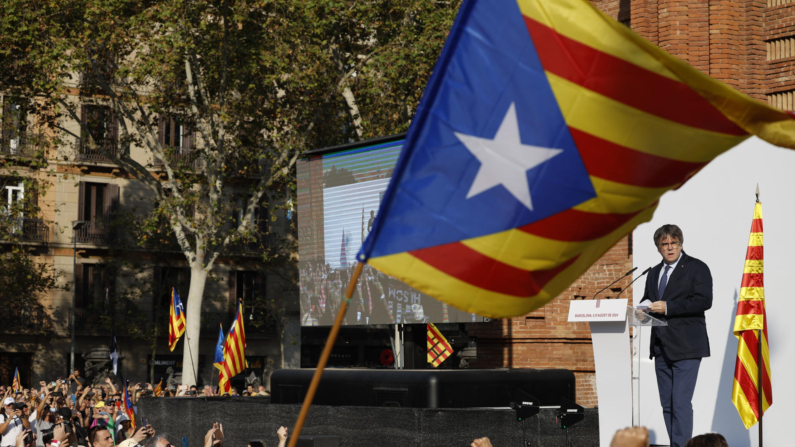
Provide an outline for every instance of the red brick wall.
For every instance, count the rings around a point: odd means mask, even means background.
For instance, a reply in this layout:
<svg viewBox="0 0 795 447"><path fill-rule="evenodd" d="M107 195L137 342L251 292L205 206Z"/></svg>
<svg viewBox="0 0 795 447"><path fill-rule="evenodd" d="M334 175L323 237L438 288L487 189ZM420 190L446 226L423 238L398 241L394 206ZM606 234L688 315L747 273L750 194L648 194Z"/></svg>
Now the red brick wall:
<svg viewBox="0 0 795 447"><path fill-rule="evenodd" d="M795 42L790 57L768 60L766 41L795 36L795 2L768 8L766 0L592 0L593 4L610 16L628 25L636 32L704 73L722 81L759 100L766 100L767 95L789 91L788 108L795 109ZM473 326L469 334L478 337L478 359L470 364L474 368L564 368L574 371L577 383L577 402L589 408L597 404L592 346L588 324L566 322L569 300L579 297L588 298L632 267L631 240L625 237L607 253L567 290L544 308L522 317ZM632 298L630 289L624 296Z"/></svg>
<svg viewBox="0 0 795 447"><path fill-rule="evenodd" d="M470 363L470 368L560 368L575 372L577 403L587 407L597 406L594 370L593 350L588 323L567 323L569 300L582 297L589 298L632 268L631 237L625 237L611 249L570 287L546 306L530 314L508 320L498 320L485 324L471 325L469 335L477 338L478 358ZM631 280L626 278L602 293L600 297L615 297L617 293L613 288L626 287ZM630 287L621 297L632 298L632 292Z"/></svg>

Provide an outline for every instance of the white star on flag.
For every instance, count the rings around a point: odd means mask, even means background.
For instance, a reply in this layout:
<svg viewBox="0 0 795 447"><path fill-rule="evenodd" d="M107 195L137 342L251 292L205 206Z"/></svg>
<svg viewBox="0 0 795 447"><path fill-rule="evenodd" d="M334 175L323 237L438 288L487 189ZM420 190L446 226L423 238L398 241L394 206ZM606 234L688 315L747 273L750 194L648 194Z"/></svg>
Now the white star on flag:
<svg viewBox="0 0 795 447"><path fill-rule="evenodd" d="M456 136L479 161L481 165L466 197L468 199L494 187L500 185L504 186L515 198L532 211L533 207L526 172L530 169L543 163L563 152L561 149L555 149L522 144L520 137L517 117L514 104L512 102L494 138L489 139L453 132Z"/></svg>

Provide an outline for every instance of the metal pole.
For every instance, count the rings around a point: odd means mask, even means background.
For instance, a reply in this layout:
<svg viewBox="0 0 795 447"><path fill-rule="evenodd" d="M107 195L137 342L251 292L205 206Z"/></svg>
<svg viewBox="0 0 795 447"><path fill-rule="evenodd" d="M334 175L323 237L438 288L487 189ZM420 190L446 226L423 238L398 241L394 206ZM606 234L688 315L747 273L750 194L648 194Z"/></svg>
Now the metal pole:
<svg viewBox="0 0 795 447"><path fill-rule="evenodd" d="M763 383L764 359L762 350L763 346L762 335L763 337L763 331L761 328L758 332L758 356L759 360L758 365L758 394L759 434L759 447L763 447Z"/></svg>
<svg viewBox="0 0 795 447"><path fill-rule="evenodd" d="M76 260L76 231L73 223L73 290L72 297L71 320L71 335L70 358L70 369L69 374L74 373L75 367L75 323L76 313L75 309L76 305L76 287L77 283Z"/></svg>

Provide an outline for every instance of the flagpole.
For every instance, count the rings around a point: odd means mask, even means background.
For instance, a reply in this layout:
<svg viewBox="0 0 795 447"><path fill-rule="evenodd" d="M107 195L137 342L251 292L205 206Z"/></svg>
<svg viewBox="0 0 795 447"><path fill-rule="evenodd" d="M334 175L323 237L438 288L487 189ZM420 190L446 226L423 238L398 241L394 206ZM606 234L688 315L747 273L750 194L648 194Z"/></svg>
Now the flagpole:
<svg viewBox="0 0 795 447"><path fill-rule="evenodd" d="M759 430L759 447L763 447L763 382L764 360L763 351L762 353L763 342L762 338L763 334L763 329L758 329L758 356L759 360L758 365L758 386Z"/></svg>
<svg viewBox="0 0 795 447"><path fill-rule="evenodd" d="M336 339L347 309L348 304L354 292L357 283L363 269L364 263L359 262L356 266L348 285L346 292L345 298L342 302L323 351L320 358L300 411L296 424L290 437L288 447L295 447L297 442L320 380Z"/></svg>

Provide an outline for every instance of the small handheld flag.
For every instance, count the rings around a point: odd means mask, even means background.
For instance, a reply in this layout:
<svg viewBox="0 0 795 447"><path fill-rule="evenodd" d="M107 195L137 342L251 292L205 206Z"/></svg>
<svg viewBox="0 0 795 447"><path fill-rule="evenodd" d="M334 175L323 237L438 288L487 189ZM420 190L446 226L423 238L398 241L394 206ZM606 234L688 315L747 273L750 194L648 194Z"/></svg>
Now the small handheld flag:
<svg viewBox="0 0 795 447"><path fill-rule="evenodd" d="M122 401L122 408L123 410L130 420L131 425L133 429L136 427L135 416L132 401L129 390L129 382L125 381L124 384L124 395Z"/></svg>
<svg viewBox="0 0 795 447"><path fill-rule="evenodd" d="M435 367L437 367L453 353L453 349L449 344L447 340L436 327L433 323L427 323L427 361Z"/></svg>
<svg viewBox="0 0 795 447"><path fill-rule="evenodd" d="M214 363L214 367L218 369L219 371L223 371L224 353L223 354L224 344L224 335L222 325L222 323L219 323L220 328L219 329L219 336L215 352Z"/></svg>
<svg viewBox="0 0 795 447"><path fill-rule="evenodd" d="M462 310L494 318L515 317L536 310L560 294L622 237L651 218L663 193L680 186L715 157L754 135L774 144L795 149L795 120L790 115L740 93L678 60L583 0L471 0L462 5L407 134L406 141L372 228L356 259Z"/></svg>
<svg viewBox="0 0 795 447"><path fill-rule="evenodd" d="M18 368L15 368L15 372L13 377L12 386L13 390L16 391L21 391L22 389Z"/></svg>
<svg viewBox="0 0 795 447"><path fill-rule="evenodd" d="M172 294L170 310L169 329L169 349L173 352L180 338L185 332L186 326L185 311L181 300L175 288L172 288Z"/></svg>
<svg viewBox="0 0 795 447"><path fill-rule="evenodd" d="M155 397L160 397L162 394L162 376L160 380L160 381L156 387L154 388L153 393Z"/></svg>
<svg viewBox="0 0 795 447"><path fill-rule="evenodd" d="M732 393L732 400L747 430L758 422L760 418L773 402L770 363L768 344L768 333L764 289L763 220L761 202L757 201L755 205L754 214L745 263L734 327L734 334L738 339L738 349ZM760 331L762 335L761 346L761 358L763 365L761 369L762 408L760 410L759 376L760 366L759 337Z"/></svg>

